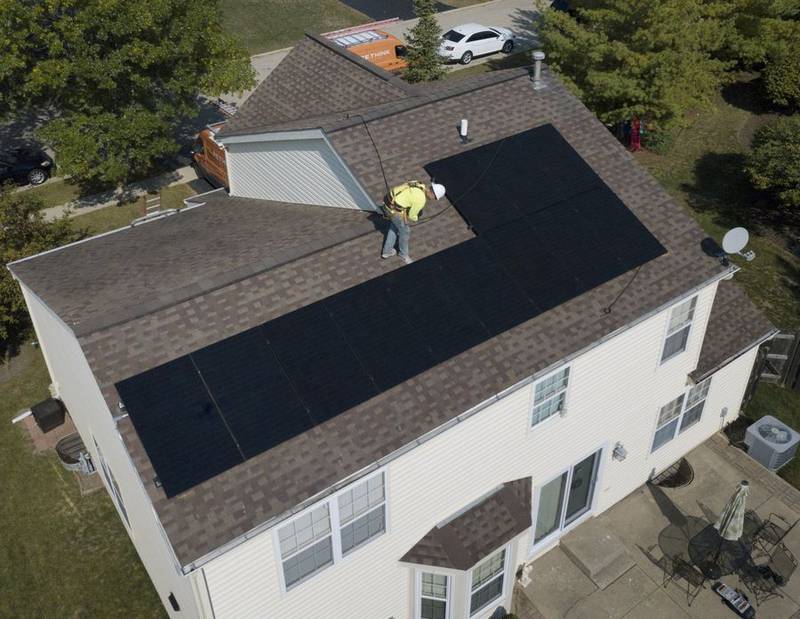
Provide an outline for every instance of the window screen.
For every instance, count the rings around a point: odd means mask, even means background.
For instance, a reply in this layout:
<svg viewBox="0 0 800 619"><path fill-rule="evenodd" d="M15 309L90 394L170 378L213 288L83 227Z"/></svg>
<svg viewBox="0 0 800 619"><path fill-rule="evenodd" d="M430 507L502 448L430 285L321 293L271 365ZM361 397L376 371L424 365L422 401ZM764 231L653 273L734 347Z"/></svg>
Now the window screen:
<svg viewBox="0 0 800 619"><path fill-rule="evenodd" d="M385 504L384 475L381 473L359 484L352 489L340 495L338 499L342 552L344 554L385 531Z"/></svg>
<svg viewBox="0 0 800 619"><path fill-rule="evenodd" d="M562 412L564 408L569 379L569 367L566 367L536 382L534 388L534 402L531 425L534 426L556 413Z"/></svg>
<svg viewBox="0 0 800 619"><path fill-rule="evenodd" d="M681 353L686 349L694 313L696 305L697 297L692 298L674 307L670 314L670 319L664 344L661 361L663 362Z"/></svg>
<svg viewBox="0 0 800 619"><path fill-rule="evenodd" d="M421 573L420 600L420 619L447 619L447 608L449 577L444 575L429 573Z"/></svg>
<svg viewBox="0 0 800 619"><path fill-rule="evenodd" d="M472 570L471 577L470 616L475 614L502 595L504 581L505 561L505 550L501 550L487 559Z"/></svg>
<svg viewBox="0 0 800 619"><path fill-rule="evenodd" d="M288 588L316 572L333 563L333 554L330 521L328 503L306 513L279 529L278 534L286 587Z"/></svg>

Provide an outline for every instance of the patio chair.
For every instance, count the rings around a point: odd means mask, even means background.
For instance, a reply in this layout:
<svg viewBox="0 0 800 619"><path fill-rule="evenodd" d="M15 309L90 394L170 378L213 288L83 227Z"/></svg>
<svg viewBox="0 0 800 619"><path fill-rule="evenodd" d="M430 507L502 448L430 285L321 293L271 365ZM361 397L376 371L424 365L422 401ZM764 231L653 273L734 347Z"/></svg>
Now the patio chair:
<svg viewBox="0 0 800 619"><path fill-rule="evenodd" d="M673 574L669 581L673 581L681 579L685 581L686 588L687 603L689 607L703 588L704 589L706 578L703 573L681 557L677 556L672 559L672 570Z"/></svg>
<svg viewBox="0 0 800 619"><path fill-rule="evenodd" d="M755 543L758 533L764 525L764 522L754 510L746 510L745 512L743 530L741 538L744 542L751 546Z"/></svg>
<svg viewBox="0 0 800 619"><path fill-rule="evenodd" d="M764 521L755 534L755 540L758 544L767 554L771 554L772 550L780 543L797 524L800 520L791 523L783 517L774 513L770 513L769 517Z"/></svg>
<svg viewBox="0 0 800 619"><path fill-rule="evenodd" d="M782 593L778 590L778 585L774 577L772 570L766 565L757 565L752 562L749 562L738 571L739 577L744 585L752 595L756 605L759 605L768 600L775 597L783 597Z"/></svg>
<svg viewBox="0 0 800 619"><path fill-rule="evenodd" d="M792 552L782 543L778 543L775 547L766 566L773 572L776 584L783 587L788 582L797 568L798 562Z"/></svg>

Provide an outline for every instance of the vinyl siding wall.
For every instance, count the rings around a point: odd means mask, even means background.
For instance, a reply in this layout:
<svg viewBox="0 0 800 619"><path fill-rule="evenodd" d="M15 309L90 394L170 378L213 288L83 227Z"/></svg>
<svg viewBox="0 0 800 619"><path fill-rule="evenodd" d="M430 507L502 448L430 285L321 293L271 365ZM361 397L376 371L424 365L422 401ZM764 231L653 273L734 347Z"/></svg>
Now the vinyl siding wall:
<svg viewBox="0 0 800 619"><path fill-rule="evenodd" d="M322 137L315 139L234 143L226 145L231 196L273 200L294 203L367 210L375 210L375 207L326 141Z"/></svg>
<svg viewBox="0 0 800 619"><path fill-rule="evenodd" d="M666 310L572 360L566 415L551 418L529 429L533 388L529 384L386 465L388 520L387 532L287 592L281 591L280 559L273 544L273 531L266 531L205 565L196 575L208 589L216 618L278 617L399 619L414 616L414 566L399 564L399 559L436 524L501 483L530 475L537 487L599 449L603 449L593 511L599 514L645 482L652 473L663 469L721 428L723 406L728 408L727 423L736 417L755 354L755 348L714 375L701 421L653 454L649 454L659 409L687 389L687 374L695 368L716 288L715 283L700 292L687 351L661 365L660 358L670 310ZM469 592L466 573L452 572L451 619L465 618ZM533 557L529 530L512 542L507 578L512 578L518 565ZM629 454L622 463L611 459L613 444L621 442ZM509 585L505 599L498 602L509 608L511 590Z"/></svg>
<svg viewBox="0 0 800 619"><path fill-rule="evenodd" d="M201 616L197 610L196 598L190 579L179 572L149 500L117 431L112 416L96 382L78 342L71 330L34 294L22 284L22 289L56 392L65 404L104 484L100 462L93 440L97 441L107 464L119 487L130 522L130 528L123 522L168 614L173 617L194 617ZM181 612L173 612L167 598L172 591L181 606ZM106 485L113 503L113 495Z"/></svg>

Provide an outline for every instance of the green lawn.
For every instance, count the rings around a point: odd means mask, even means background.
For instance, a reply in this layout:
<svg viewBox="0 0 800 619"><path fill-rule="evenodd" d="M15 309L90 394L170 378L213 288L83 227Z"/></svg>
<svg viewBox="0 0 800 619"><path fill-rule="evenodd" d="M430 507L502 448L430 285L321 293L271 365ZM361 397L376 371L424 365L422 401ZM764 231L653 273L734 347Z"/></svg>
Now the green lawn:
<svg viewBox="0 0 800 619"><path fill-rule="evenodd" d="M452 70L445 75L445 79L457 79L495 70L511 68L530 65L531 61L529 51L524 51L507 55L501 54L496 55L486 62L478 64L472 64L468 66L454 65Z"/></svg>
<svg viewBox="0 0 800 619"><path fill-rule="evenodd" d="M745 416L753 422L767 414L772 415L794 428L800 428L800 393L768 383L762 383L758 386L754 397L745 409ZM779 471L779 475L794 486L800 489L800 457L793 460Z"/></svg>
<svg viewBox="0 0 800 619"><path fill-rule="evenodd" d="M43 201L43 208L47 208L61 205L76 199L81 196L81 191L78 186L70 183L64 179L57 179L43 185L25 190L26 194L38 197Z"/></svg>
<svg viewBox="0 0 800 619"><path fill-rule="evenodd" d="M336 0L223 0L221 4L223 15L223 24L230 33L234 34L247 49L251 55L292 46L301 39L306 31L322 33L369 22L369 18Z"/></svg>
<svg viewBox="0 0 800 619"><path fill-rule="evenodd" d="M72 218L73 225L78 228L87 230L90 235L98 234L127 226L135 219L142 216L144 207L144 198L140 198L132 202L119 206L110 206L86 213ZM161 192L161 204L163 209L175 208L179 209L184 207L183 199L196 193L187 183L164 188Z"/></svg>
<svg viewBox="0 0 800 619"><path fill-rule="evenodd" d="M164 611L127 535L111 500L104 491L81 498L74 475L62 469L54 454L33 455L25 430L9 420L22 409L46 397L49 378L40 354L35 352L32 362L14 378L0 386L0 516L0 617L26 618L163 617Z"/></svg>
<svg viewBox="0 0 800 619"><path fill-rule="evenodd" d="M793 224L751 187L742 169L754 127L768 119L748 110L748 105L741 104L733 105L720 96L711 108L696 115L691 124L679 133L669 151L664 156L646 152L638 153L637 157L694 216L707 233L719 242L726 230L738 225L747 227L751 234L750 248L756 252L756 259L749 263L737 258L733 261L743 268L734 278L777 327L786 330L800 328L800 259L787 248L786 228Z"/></svg>

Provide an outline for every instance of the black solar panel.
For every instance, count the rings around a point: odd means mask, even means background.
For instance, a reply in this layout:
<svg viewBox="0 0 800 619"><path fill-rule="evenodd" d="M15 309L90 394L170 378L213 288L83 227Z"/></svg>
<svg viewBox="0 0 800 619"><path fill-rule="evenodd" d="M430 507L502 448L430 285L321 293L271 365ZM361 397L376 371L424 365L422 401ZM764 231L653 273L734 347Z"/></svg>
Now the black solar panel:
<svg viewBox="0 0 800 619"><path fill-rule="evenodd" d="M116 385L168 495L172 496L404 382L442 362L512 328L664 253L662 246L552 127L546 125L425 166L435 179L446 184L451 201L476 232L477 237L210 346Z"/></svg>
<svg viewBox="0 0 800 619"><path fill-rule="evenodd" d="M167 495L172 496L230 468L244 460L221 416L216 408L190 358L186 356L118 383L116 387Z"/></svg>
<svg viewBox="0 0 800 619"><path fill-rule="evenodd" d="M237 440L245 456L249 458L312 427L313 423L258 327L231 337L195 352L191 356L233 435ZM274 410L280 410L282 415L274 415Z"/></svg>
<svg viewBox="0 0 800 619"><path fill-rule="evenodd" d="M272 349L279 360L315 423L322 423L330 418L375 395L379 392L361 361L356 357L347 341L327 310L324 302L319 302L308 306L269 322L262 327Z"/></svg>

